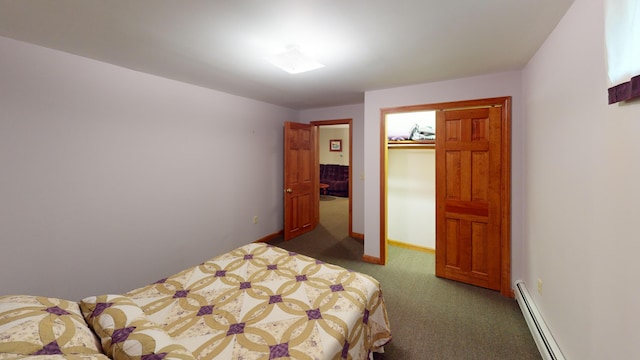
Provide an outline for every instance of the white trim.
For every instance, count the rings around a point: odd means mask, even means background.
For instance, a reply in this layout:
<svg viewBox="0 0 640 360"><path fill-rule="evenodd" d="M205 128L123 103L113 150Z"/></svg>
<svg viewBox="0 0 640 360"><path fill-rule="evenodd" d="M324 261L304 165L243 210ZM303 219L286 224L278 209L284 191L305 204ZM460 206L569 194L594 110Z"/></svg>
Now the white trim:
<svg viewBox="0 0 640 360"><path fill-rule="evenodd" d="M541 354L544 360L565 360L565 359L550 331L546 325L543 319L531 297L523 281L519 280L514 283L515 291L515 296L532 335Z"/></svg>

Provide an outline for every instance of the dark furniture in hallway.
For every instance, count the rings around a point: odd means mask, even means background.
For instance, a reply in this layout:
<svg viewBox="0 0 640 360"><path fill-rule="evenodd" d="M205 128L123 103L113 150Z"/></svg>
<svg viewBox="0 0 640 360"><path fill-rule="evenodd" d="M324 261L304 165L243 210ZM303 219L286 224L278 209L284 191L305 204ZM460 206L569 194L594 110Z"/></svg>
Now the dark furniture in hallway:
<svg viewBox="0 0 640 360"><path fill-rule="evenodd" d="M320 183L327 184L330 186L326 189L326 195L330 195L344 197L349 197L349 166L345 165L329 164L320 164L320 170L319 177Z"/></svg>

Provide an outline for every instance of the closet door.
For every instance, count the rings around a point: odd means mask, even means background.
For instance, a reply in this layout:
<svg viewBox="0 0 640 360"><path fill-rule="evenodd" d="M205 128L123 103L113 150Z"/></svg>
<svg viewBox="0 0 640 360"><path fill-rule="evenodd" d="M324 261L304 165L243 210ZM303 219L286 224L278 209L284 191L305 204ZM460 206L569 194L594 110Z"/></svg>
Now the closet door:
<svg viewBox="0 0 640 360"><path fill-rule="evenodd" d="M502 251L501 232L503 210L501 194L503 181L502 136L502 107L485 107L467 109L438 111L436 118L436 268L437 276L491 289L501 290Z"/></svg>

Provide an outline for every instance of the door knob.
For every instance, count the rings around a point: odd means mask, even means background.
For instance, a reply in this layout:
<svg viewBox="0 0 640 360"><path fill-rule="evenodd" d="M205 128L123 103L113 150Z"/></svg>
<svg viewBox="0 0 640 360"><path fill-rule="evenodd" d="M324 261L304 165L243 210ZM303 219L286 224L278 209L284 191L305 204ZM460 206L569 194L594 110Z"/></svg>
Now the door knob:
<svg viewBox="0 0 640 360"><path fill-rule="evenodd" d="M288 193L292 193L292 189L291 188L287 188L285 191Z"/></svg>

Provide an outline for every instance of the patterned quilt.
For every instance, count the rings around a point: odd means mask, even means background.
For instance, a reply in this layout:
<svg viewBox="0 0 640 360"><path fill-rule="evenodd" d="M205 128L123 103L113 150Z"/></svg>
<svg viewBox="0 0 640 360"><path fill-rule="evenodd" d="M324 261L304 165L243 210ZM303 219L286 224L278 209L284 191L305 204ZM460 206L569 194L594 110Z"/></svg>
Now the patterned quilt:
<svg viewBox="0 0 640 360"><path fill-rule="evenodd" d="M115 358L145 358L146 354L164 354L159 358L195 359L367 359L372 351L379 351L391 338L386 310L379 283L372 277L265 244L256 244L244 246L152 284L121 295L103 295L84 299L80 305L86 320L100 338L105 353Z"/></svg>

